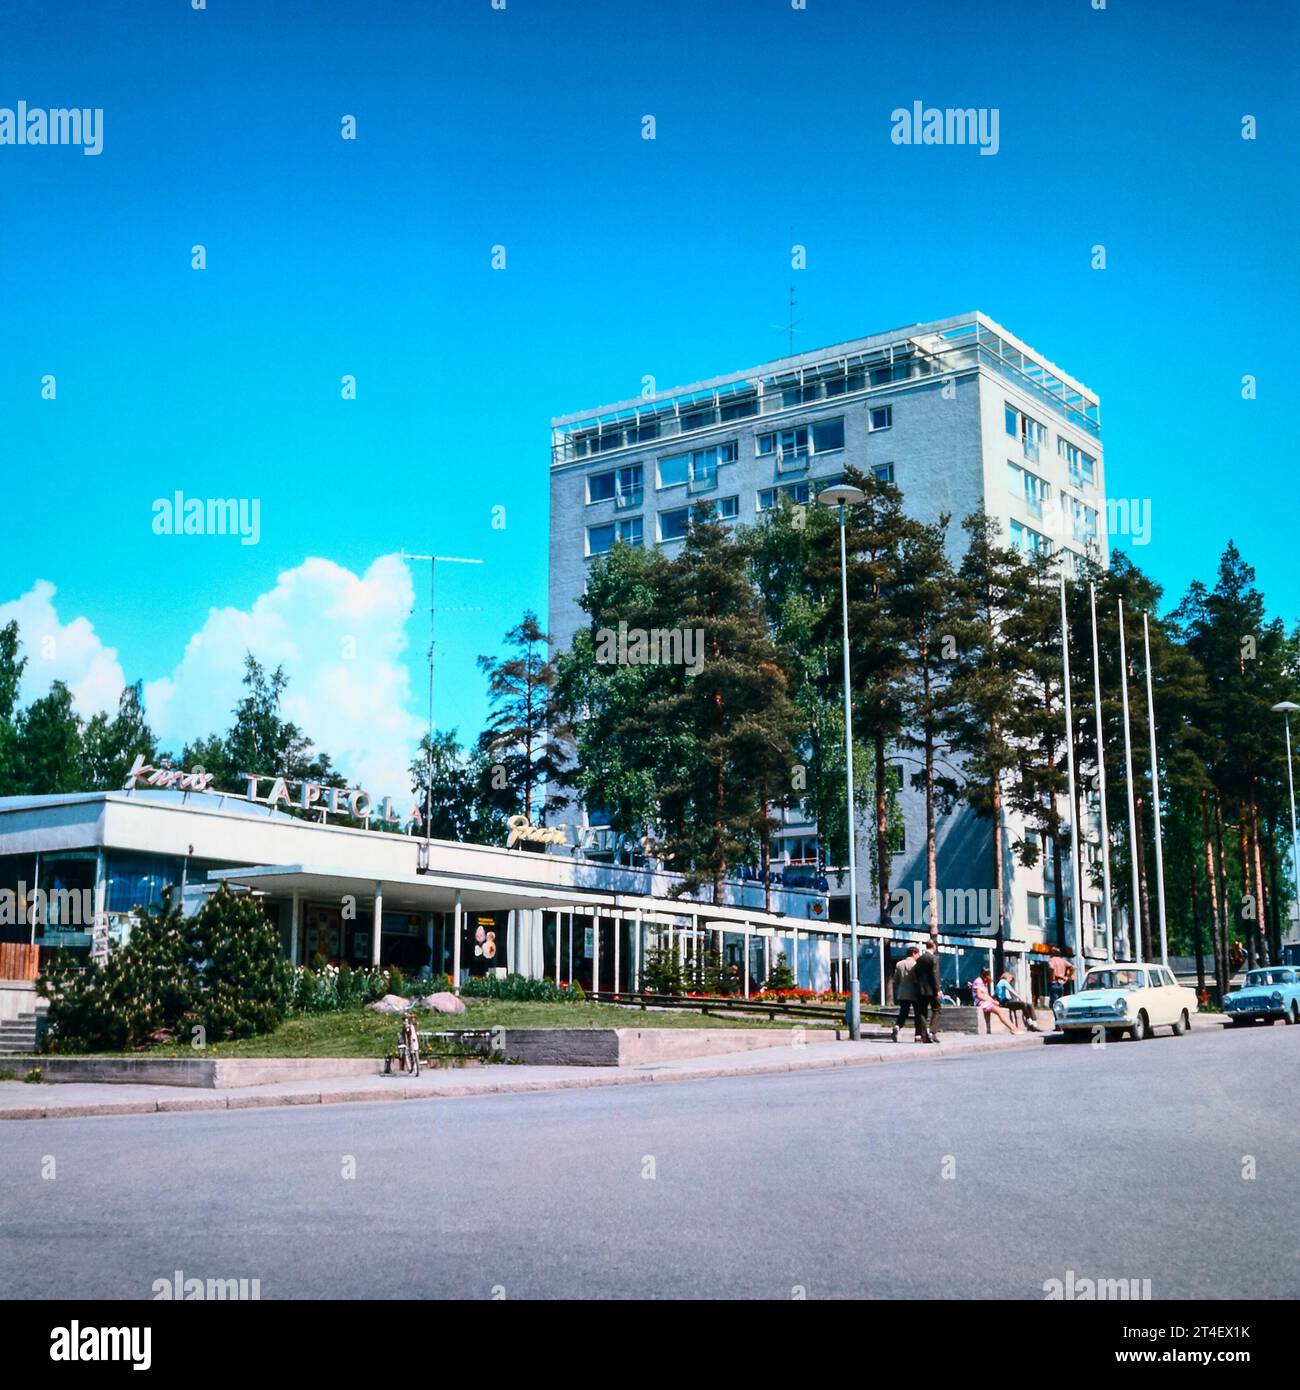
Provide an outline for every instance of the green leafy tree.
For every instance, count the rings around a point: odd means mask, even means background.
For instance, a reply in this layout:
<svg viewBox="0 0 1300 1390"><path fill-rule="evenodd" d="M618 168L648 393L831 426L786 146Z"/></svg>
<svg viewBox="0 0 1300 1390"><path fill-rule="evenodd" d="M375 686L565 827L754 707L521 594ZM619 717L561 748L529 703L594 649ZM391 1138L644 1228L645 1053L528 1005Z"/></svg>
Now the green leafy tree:
<svg viewBox="0 0 1300 1390"><path fill-rule="evenodd" d="M18 793L31 795L73 792L84 790L86 780L82 757L82 722L75 710L70 690L64 682L55 680L46 696L37 699L19 714L16 723L16 770L14 779Z"/></svg>
<svg viewBox="0 0 1300 1390"><path fill-rule="evenodd" d="M122 788L136 756L141 755L152 765L158 758L157 742L147 722L143 707L141 681L122 690L116 713L112 717L102 712L96 713L86 724L83 736L84 785L87 790L116 790Z"/></svg>
<svg viewBox="0 0 1300 1390"><path fill-rule="evenodd" d="M502 844L506 834L506 819L498 804L483 794L483 788L490 783L490 772L481 753L467 754L453 731L435 734L432 746L427 733L421 740L418 755L411 765L412 788L422 815L429 816L424 831L430 838L482 844Z"/></svg>
<svg viewBox="0 0 1300 1390"><path fill-rule="evenodd" d="M15 721L20 683L27 659L22 656L18 625L15 619L0 627L0 796L17 791L17 749L18 735Z"/></svg>

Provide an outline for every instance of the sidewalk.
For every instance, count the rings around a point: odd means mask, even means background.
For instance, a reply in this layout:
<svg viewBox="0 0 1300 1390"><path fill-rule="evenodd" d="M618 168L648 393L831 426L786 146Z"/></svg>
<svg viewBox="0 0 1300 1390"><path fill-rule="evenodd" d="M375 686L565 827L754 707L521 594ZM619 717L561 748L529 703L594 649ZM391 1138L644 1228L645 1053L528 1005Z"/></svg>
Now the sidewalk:
<svg viewBox="0 0 1300 1390"><path fill-rule="evenodd" d="M1039 1046L1046 1035L992 1036L947 1033L939 1046L920 1046L911 1041L817 1042L733 1055L726 1058L706 1057L630 1067L500 1065L480 1068L426 1070L418 1079L396 1076L373 1075L235 1088L220 1091L192 1090L176 1086L0 1082L0 1120L35 1119L368 1102L386 1102L763 1075L877 1063L923 1062L966 1057L985 1052Z"/></svg>

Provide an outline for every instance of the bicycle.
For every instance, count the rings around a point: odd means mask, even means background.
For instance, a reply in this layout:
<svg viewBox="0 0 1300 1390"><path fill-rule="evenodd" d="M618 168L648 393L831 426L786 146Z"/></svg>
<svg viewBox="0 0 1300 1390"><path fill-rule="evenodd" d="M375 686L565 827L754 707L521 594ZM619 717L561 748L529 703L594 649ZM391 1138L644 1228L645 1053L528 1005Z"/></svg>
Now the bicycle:
<svg viewBox="0 0 1300 1390"><path fill-rule="evenodd" d="M400 1071L409 1073L418 1077L421 1069L418 1032L414 1013L409 1012L404 1015L398 1041L397 1054Z"/></svg>

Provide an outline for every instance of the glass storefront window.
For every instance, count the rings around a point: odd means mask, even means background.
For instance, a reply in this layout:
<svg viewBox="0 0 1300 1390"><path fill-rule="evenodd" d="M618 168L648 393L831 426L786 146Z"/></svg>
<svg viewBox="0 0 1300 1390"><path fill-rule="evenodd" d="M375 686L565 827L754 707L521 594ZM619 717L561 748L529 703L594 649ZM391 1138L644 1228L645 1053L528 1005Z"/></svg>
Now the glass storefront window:
<svg viewBox="0 0 1300 1390"><path fill-rule="evenodd" d="M181 859L172 857L125 854L110 852L107 861L107 882L106 909L111 913L126 913L140 908L160 906L164 887L171 885L179 886L182 881Z"/></svg>

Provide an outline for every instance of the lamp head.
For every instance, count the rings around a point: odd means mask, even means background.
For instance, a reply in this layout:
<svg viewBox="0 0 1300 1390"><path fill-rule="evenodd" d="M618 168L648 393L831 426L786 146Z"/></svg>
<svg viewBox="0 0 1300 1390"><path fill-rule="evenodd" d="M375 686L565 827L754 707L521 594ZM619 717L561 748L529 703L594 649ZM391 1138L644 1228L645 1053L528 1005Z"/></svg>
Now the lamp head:
<svg viewBox="0 0 1300 1390"><path fill-rule="evenodd" d="M865 500L866 494L862 489L846 484L839 484L828 488L817 494L816 500L819 505L832 508L855 505Z"/></svg>
<svg viewBox="0 0 1300 1390"><path fill-rule="evenodd" d="M1284 701L1272 706L1272 712L1281 712L1288 714L1295 712L1300 711L1300 706L1293 702L1288 701Z"/></svg>

